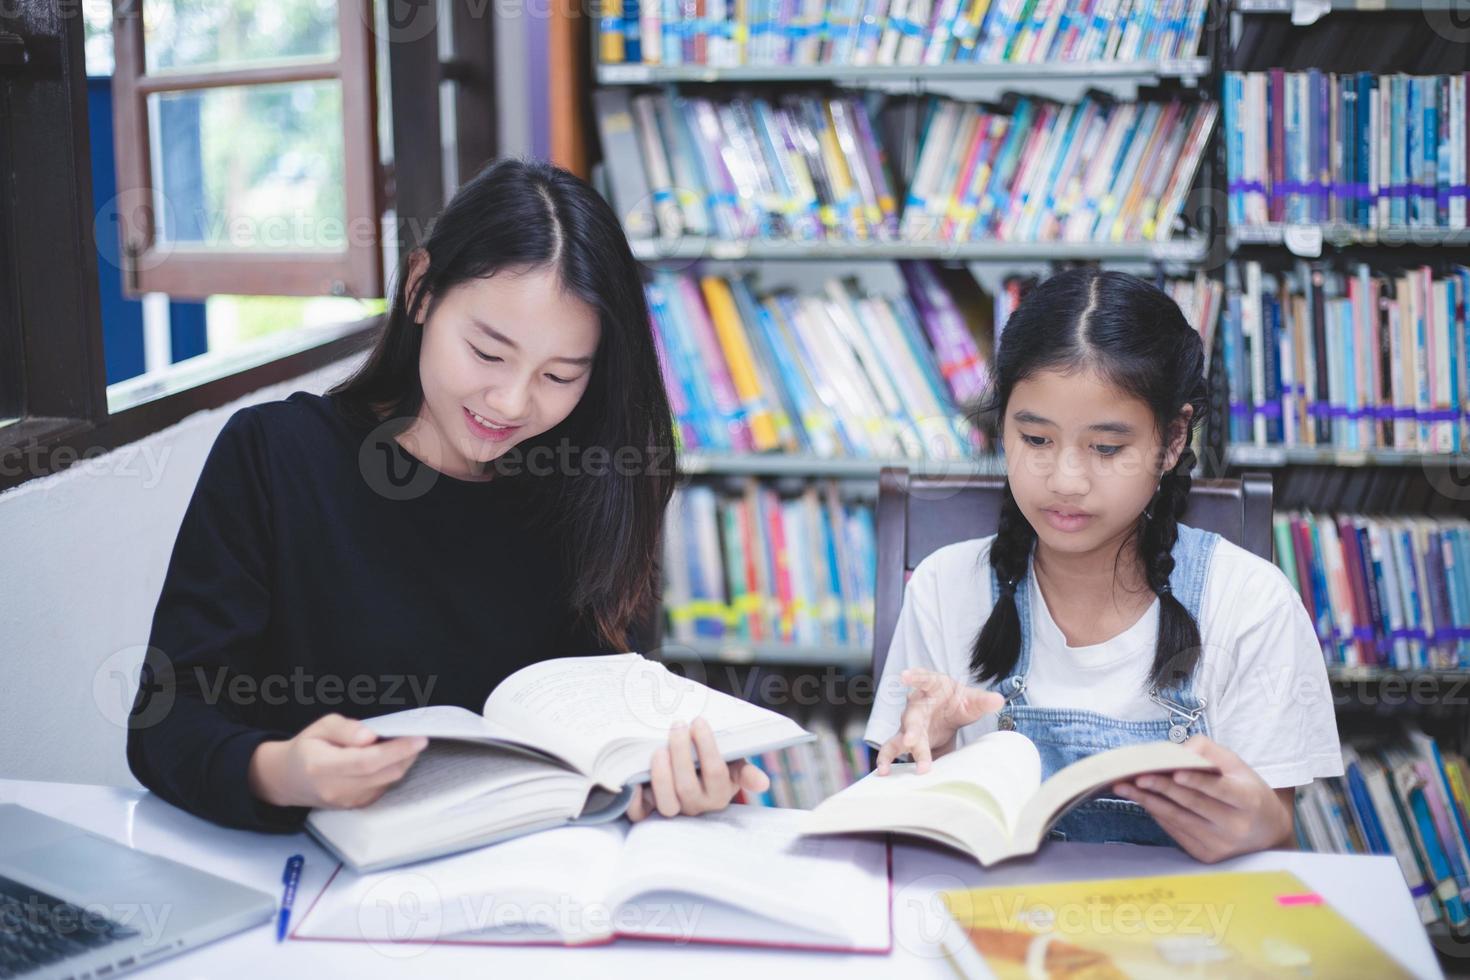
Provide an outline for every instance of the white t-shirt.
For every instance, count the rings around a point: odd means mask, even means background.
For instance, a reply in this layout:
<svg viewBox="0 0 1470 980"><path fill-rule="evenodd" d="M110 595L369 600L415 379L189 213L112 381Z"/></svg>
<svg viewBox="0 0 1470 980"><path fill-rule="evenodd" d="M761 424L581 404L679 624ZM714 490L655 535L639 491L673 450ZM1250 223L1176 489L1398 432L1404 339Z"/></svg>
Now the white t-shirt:
<svg viewBox="0 0 1470 980"><path fill-rule="evenodd" d="M1278 567L1221 537L1211 553L1199 616L1203 651L1194 676L1194 692L1206 699L1205 716L1211 738L1235 752L1273 788L1291 787L1343 773L1332 694L1314 628L1302 601ZM973 643L992 609L988 555L994 535L945 546L922 561L911 576L864 739L875 748L897 733L908 694L898 677L906 666L922 667L967 680ZM1136 624L1106 642L1078 647L1068 645L1031 575L1031 662L1025 690L1026 703L1039 707L1083 709L1126 720L1168 719L1169 712L1148 697L1147 675L1153 662L1160 610L1157 598ZM960 729L955 743L960 747L997 728L995 714Z"/></svg>

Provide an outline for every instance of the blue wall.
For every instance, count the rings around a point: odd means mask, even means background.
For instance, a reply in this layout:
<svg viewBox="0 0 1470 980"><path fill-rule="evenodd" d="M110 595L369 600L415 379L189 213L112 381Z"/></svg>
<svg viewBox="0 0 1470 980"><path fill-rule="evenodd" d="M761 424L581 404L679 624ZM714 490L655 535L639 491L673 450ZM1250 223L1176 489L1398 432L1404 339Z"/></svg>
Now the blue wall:
<svg viewBox="0 0 1470 980"><path fill-rule="evenodd" d="M98 249L98 285L104 341L107 383L111 384L141 374L144 367L142 302L123 297L122 272L112 257L119 254L120 246L112 245L106 251ZM88 77L88 97L95 215L117 195L112 106L111 77ZM208 349L204 303L173 300L170 304L172 358L175 362L204 352ZM182 154L176 154L170 162L175 164ZM196 162L199 158L196 152L192 157ZM171 125L170 133L178 131Z"/></svg>

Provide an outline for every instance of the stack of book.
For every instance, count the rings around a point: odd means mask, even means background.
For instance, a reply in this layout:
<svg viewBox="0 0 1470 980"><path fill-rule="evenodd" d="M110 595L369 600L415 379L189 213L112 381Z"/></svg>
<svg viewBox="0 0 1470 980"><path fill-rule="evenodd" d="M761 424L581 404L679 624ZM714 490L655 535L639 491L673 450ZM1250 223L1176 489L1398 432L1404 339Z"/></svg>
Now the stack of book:
<svg viewBox="0 0 1470 980"><path fill-rule="evenodd" d="M737 3L726 0L612 0L604 9L599 40L601 62L728 67L747 65L933 65L949 63L1002 63L1146 61L1190 57L1197 51L1208 5L1204 0L859 0Z"/></svg>
<svg viewBox="0 0 1470 980"><path fill-rule="evenodd" d="M1435 740L1421 732L1409 731L1399 740L1369 749L1344 746L1345 777L1315 781L1297 794L1296 830L1299 847L1322 852L1387 854L1397 858L1424 924L1443 922L1458 937L1470 932L1470 833L1470 769L1463 755L1442 751Z"/></svg>
<svg viewBox="0 0 1470 980"><path fill-rule="evenodd" d="M1154 100L1124 103L1092 92L1075 104L1010 93L996 104L925 99L914 175L900 206L868 106L855 95L784 94L774 101L763 97L710 98L598 88L594 95L613 203L631 239L705 237L723 240L773 239L808 243L909 241L961 243L979 241L1156 242L1171 239L1218 112L1214 101Z"/></svg>
<svg viewBox="0 0 1470 980"><path fill-rule="evenodd" d="M1418 76L1405 74L1337 73L1315 70L1292 72L1275 69L1265 72L1226 72L1223 96L1229 184L1228 215L1231 226L1259 226L1278 222L1340 224L1365 229L1407 226L1464 229L1467 225L1466 74Z"/></svg>
<svg viewBox="0 0 1470 980"><path fill-rule="evenodd" d="M1328 516L1317 514L1290 512L1274 515L1276 562L1298 590L1312 618L1328 664L1421 669L1470 668L1470 520L1409 517Z"/></svg>
<svg viewBox="0 0 1470 980"><path fill-rule="evenodd" d="M708 485L694 485L678 490L665 525L664 600L671 642L691 644L710 641L784 644L832 648L871 648L876 567L876 535L872 506L841 500L835 483L807 484L796 497L781 496L772 486L747 478L741 493L721 495Z"/></svg>
<svg viewBox="0 0 1470 980"><path fill-rule="evenodd" d="M802 452L821 457L962 459L978 447L961 407L984 387L986 356L937 272L922 263L905 263L906 292L893 296L872 295L850 280L830 279L818 290L757 293L748 277L656 272L645 286L664 374L684 449L705 452Z"/></svg>
<svg viewBox="0 0 1470 980"><path fill-rule="evenodd" d="M1298 263L1296 269L1270 274L1254 261L1229 267L1222 350L1230 391L1230 441L1295 446L1329 445L1348 450L1384 448L1424 453L1455 453L1470 450L1470 323L1466 315L1466 296L1470 289L1470 267L1456 266L1441 275L1426 266L1390 274L1373 272L1363 263L1347 275L1320 264Z"/></svg>

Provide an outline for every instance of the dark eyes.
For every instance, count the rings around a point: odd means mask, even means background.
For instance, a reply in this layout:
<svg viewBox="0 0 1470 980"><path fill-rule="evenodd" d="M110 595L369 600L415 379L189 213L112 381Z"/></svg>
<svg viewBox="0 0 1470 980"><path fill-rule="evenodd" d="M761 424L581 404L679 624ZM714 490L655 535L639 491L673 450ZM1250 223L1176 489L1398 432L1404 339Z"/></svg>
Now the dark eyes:
<svg viewBox="0 0 1470 980"><path fill-rule="evenodd" d="M1045 445L1048 440L1044 437L1022 434L1021 439L1025 444L1034 448L1040 448ZM1097 445L1093 447L1101 456L1110 457L1122 450L1123 446L1111 445Z"/></svg>
<svg viewBox="0 0 1470 980"><path fill-rule="evenodd" d="M501 357L487 354L470 344L471 349L474 353L481 361L493 363L498 363L504 361ZM555 383L565 385L573 383L576 379L566 379L548 373L546 377Z"/></svg>

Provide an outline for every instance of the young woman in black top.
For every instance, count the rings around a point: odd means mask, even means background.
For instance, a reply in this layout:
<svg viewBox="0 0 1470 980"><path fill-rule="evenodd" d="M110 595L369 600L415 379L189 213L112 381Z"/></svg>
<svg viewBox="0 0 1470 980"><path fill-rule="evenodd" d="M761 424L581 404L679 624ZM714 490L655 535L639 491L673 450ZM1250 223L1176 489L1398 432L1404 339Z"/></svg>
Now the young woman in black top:
<svg viewBox="0 0 1470 980"><path fill-rule="evenodd" d="M304 393L240 410L227 421L209 455L179 531L157 608L128 738L127 757L136 778L166 800L223 825L270 831L297 831L311 807L358 807L374 801L407 771L425 744L423 739L380 739L359 719L425 704L456 704L478 712L492 687L521 666L551 657L627 650L635 628L657 616L659 534L674 481L674 435L638 270L615 213L588 184L548 164L507 159L490 165L458 192L405 263L382 334L362 368L324 397ZM703 720L675 731L651 761L652 781L635 799L629 816L691 814L724 807L741 787L759 793L769 782L756 766L722 761Z"/></svg>

